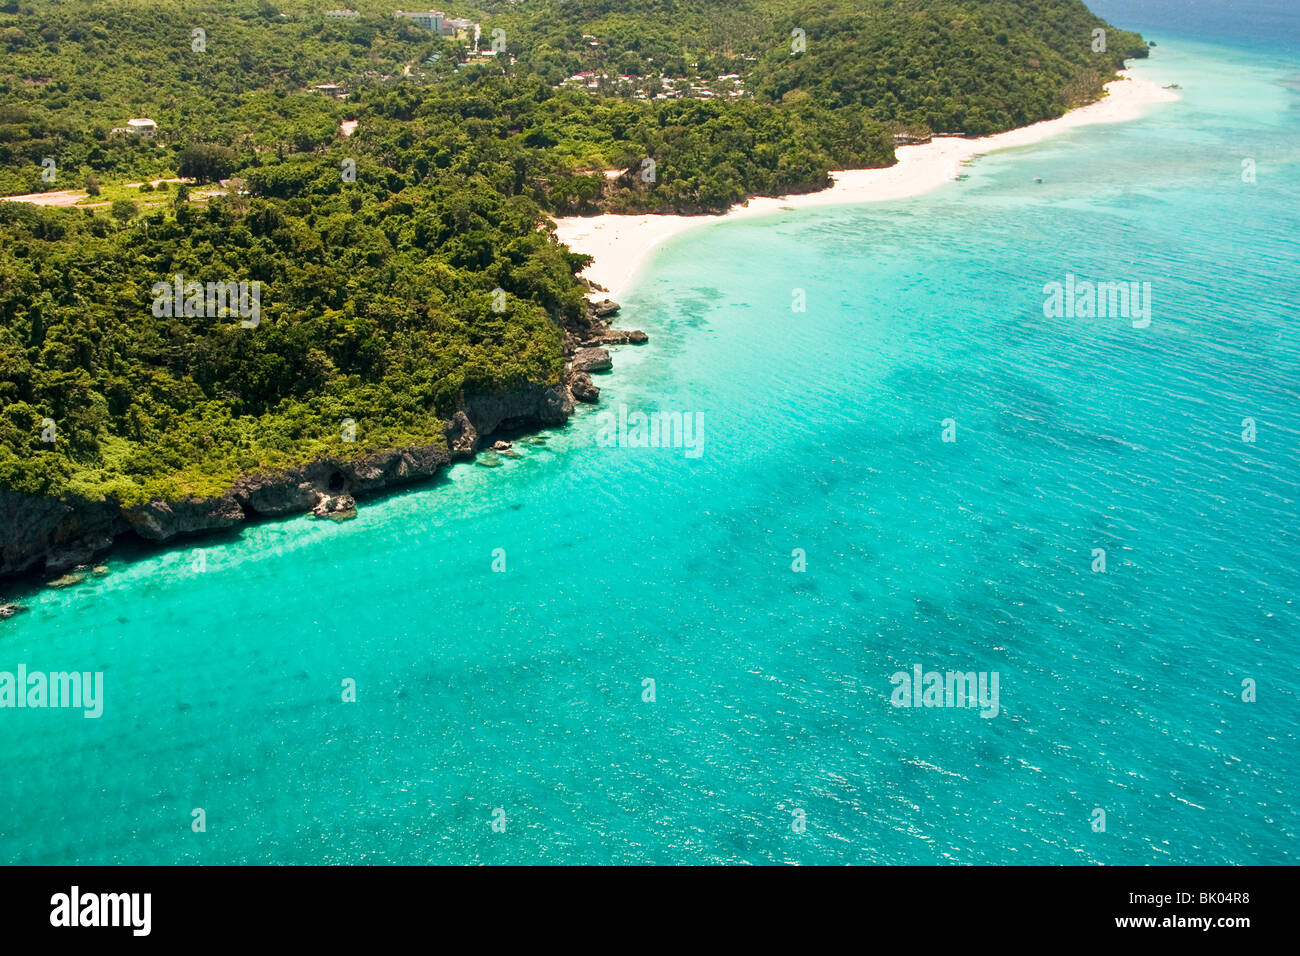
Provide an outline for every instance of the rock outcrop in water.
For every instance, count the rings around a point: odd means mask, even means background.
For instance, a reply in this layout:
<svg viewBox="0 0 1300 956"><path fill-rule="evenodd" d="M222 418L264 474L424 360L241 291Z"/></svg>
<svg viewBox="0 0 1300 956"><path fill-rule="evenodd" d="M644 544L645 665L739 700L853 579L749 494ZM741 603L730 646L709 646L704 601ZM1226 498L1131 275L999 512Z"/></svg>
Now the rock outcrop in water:
<svg viewBox="0 0 1300 956"><path fill-rule="evenodd" d="M77 498L57 500L0 489L0 576L38 571L55 575L86 564L126 533L161 544L181 537L233 530L252 519L309 514L340 521L355 514L355 498L432 477L452 462L471 459L493 433L562 425L574 412L574 402L598 402L600 390L592 384L589 372L607 370L613 362L603 345L647 342L646 333L609 330L608 318L618 313L618 304L606 299L588 306L582 315L564 323L567 364L561 385L526 383L505 392L470 395L443 428L444 442L390 449L354 460L326 457L289 469L241 476L227 492L214 498L185 498L126 506L111 497L96 501Z"/></svg>
<svg viewBox="0 0 1300 956"><path fill-rule="evenodd" d="M318 519L325 519L337 521L349 520L357 516L357 509L355 500L351 495L344 493L336 495L321 495L320 499L311 512L311 516Z"/></svg>
<svg viewBox="0 0 1300 956"><path fill-rule="evenodd" d="M598 337L590 342L584 344L590 346L632 344L645 344L648 340L647 334L640 330L607 330Z"/></svg>
<svg viewBox="0 0 1300 956"><path fill-rule="evenodd" d="M569 389L575 401L583 403L596 403L599 399L600 390L592 381L590 375L584 372L574 372L571 376L569 382Z"/></svg>
<svg viewBox="0 0 1300 956"><path fill-rule="evenodd" d="M572 358L572 368L577 372L587 373L609 371L612 367L612 360L608 351L604 348L591 347L578 349Z"/></svg>
<svg viewBox="0 0 1300 956"><path fill-rule="evenodd" d="M590 309L597 319L607 319L612 317L617 314L620 310L619 304L607 298L590 304Z"/></svg>

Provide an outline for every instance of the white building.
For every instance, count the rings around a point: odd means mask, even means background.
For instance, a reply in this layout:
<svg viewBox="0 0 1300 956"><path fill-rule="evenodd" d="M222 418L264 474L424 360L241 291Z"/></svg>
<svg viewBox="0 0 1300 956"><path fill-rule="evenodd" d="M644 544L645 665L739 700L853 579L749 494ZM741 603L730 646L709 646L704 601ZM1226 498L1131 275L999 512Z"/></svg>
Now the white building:
<svg viewBox="0 0 1300 956"><path fill-rule="evenodd" d="M395 12L395 18L408 18L423 28L440 34L444 32L444 26L445 16L442 12L431 10L423 12L410 12L399 10Z"/></svg>
<svg viewBox="0 0 1300 956"><path fill-rule="evenodd" d="M449 17L443 12L433 10L418 12L397 10L394 17L408 19L425 29L443 36L469 39L478 24L469 19Z"/></svg>

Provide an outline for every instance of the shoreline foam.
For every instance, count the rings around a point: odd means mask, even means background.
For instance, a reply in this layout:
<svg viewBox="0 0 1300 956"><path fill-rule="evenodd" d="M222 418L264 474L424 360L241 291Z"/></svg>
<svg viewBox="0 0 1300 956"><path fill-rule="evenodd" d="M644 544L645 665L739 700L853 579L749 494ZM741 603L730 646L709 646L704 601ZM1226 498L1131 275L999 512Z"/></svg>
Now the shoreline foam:
<svg viewBox="0 0 1300 956"><path fill-rule="evenodd" d="M1070 111L1063 116L983 138L937 137L929 143L896 147L897 163L891 167L833 171L831 187L817 192L783 197L755 197L723 214L686 216L669 214L601 215L590 217L557 217L555 236L576 252L591 255L595 261L581 275L616 299L625 292L651 252L666 239L698 226L788 209L884 201L921 195L954 180L968 161L992 151L1034 144L1064 131L1086 125L1128 121L1139 117L1147 105L1180 99L1176 93L1126 70L1106 86L1106 94L1096 102Z"/></svg>

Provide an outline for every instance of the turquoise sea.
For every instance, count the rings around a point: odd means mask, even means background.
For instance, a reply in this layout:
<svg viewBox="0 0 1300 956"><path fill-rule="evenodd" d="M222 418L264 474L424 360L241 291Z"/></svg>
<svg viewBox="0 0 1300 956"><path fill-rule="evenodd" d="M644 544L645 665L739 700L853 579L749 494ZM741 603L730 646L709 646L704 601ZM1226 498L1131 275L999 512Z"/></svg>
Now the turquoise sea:
<svg viewBox="0 0 1300 956"><path fill-rule="evenodd" d="M601 403L497 467L460 465L439 483L364 504L353 523L272 522L164 551L117 551L108 577L31 597L32 613L0 626L0 669L104 671L104 717L54 710L0 711L0 863L863 863L1220 864L1295 863L1300 852L1300 531L1300 61L1287 50L1156 32L1159 48L1139 74L1181 87L1182 99L1131 123L1090 127L975 162L964 179L912 201L794 212L700 227L661 248L624 301L623 325L647 329L651 344L619 351ZM1045 318L1043 285L1066 278L1151 283L1151 324L1141 329L1125 318ZM999 674L999 710L893 707L891 675L917 666ZM702 449L607 447L600 413L616 408L688 415L701 426Z"/></svg>

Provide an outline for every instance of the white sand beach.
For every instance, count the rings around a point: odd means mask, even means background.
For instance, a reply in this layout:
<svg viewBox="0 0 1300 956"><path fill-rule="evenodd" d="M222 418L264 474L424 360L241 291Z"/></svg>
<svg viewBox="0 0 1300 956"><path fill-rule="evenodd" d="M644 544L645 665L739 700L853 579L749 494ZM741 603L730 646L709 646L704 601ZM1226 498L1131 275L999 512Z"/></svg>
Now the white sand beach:
<svg viewBox="0 0 1300 956"><path fill-rule="evenodd" d="M983 138L937 137L928 144L897 146L897 164L887 168L833 171L833 186L820 192L777 198L754 198L722 215L690 216L666 215L610 215L556 218L556 236L576 252L594 256L594 262L582 275L606 289L614 299L624 292L653 249L668 238L694 227L733 218L769 213L781 209L890 200L923 194L955 179L966 161L995 150L1030 145L1079 126L1132 120L1140 116L1147 105L1177 100L1179 94L1125 71L1106 87L1106 95L1095 103L1073 110L1059 118Z"/></svg>

